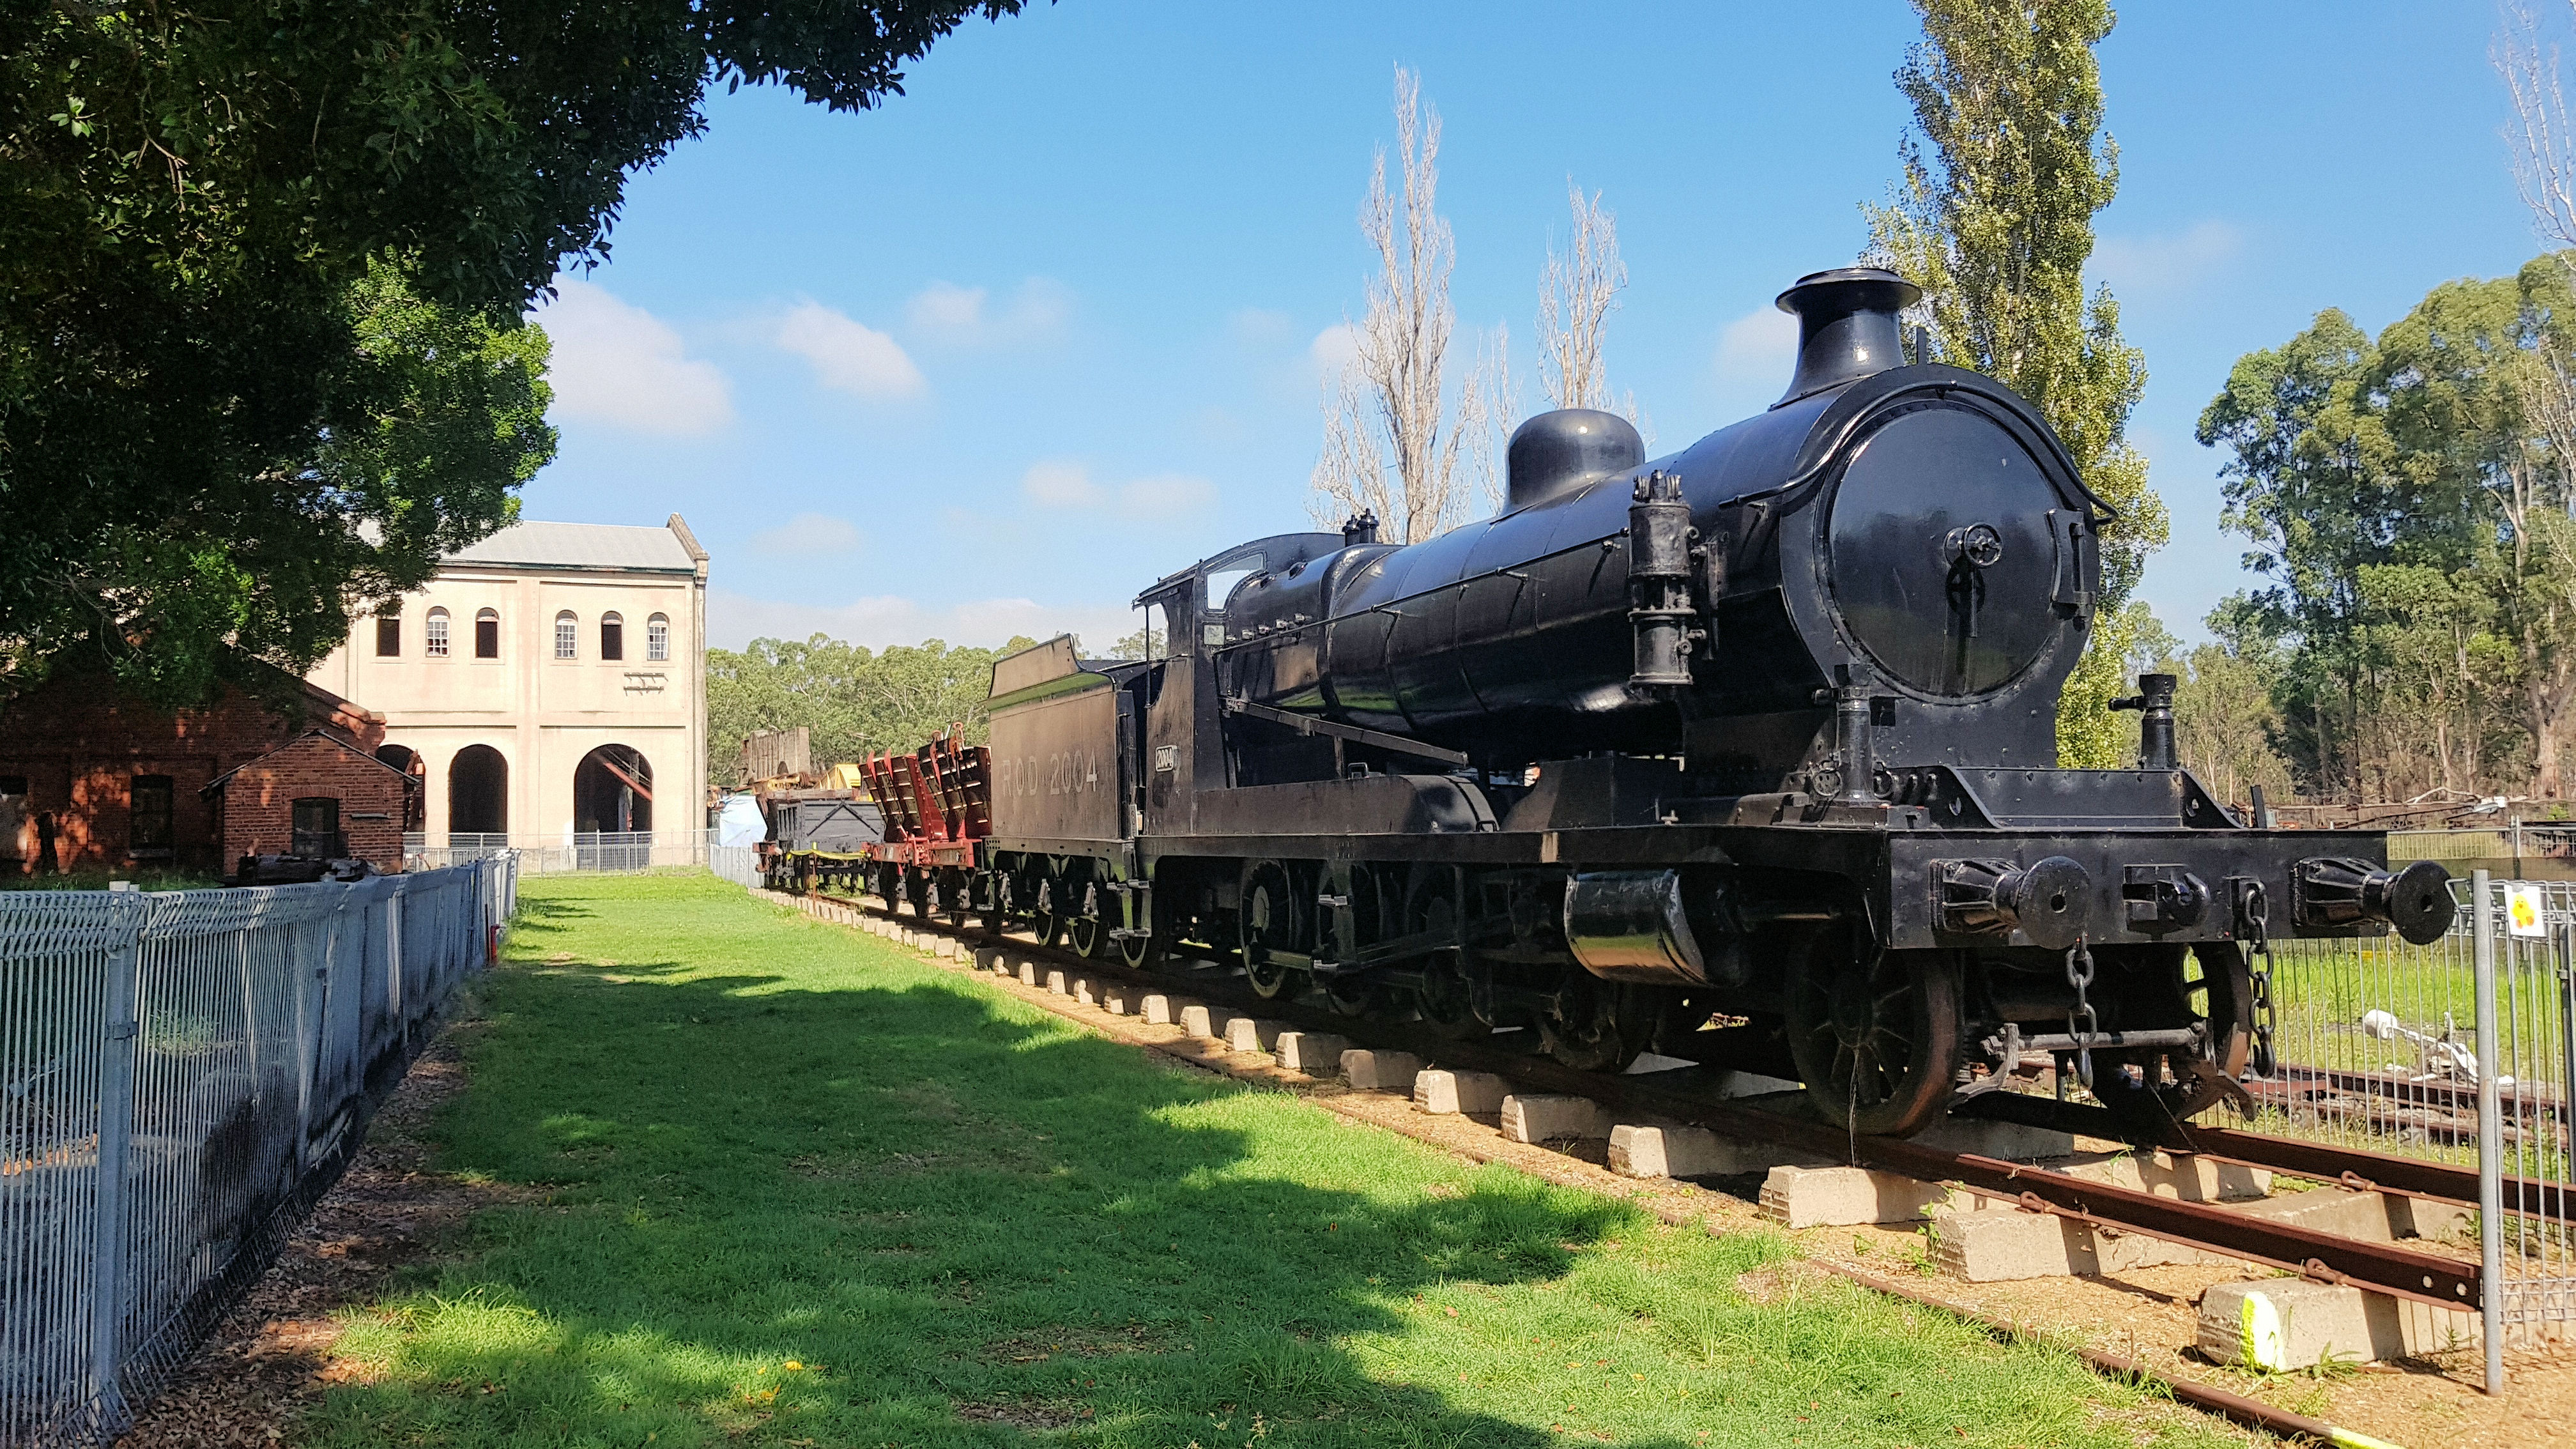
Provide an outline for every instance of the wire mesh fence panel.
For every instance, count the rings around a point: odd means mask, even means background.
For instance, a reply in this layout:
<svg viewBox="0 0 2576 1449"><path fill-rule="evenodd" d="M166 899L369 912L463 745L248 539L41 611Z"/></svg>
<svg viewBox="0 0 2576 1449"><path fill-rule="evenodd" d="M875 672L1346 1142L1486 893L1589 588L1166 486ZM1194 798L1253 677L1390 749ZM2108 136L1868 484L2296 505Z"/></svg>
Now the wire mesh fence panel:
<svg viewBox="0 0 2576 1449"><path fill-rule="evenodd" d="M709 863L715 874L724 879L749 888L757 888L764 884L761 876L757 848L749 846L719 846L710 846Z"/></svg>
<svg viewBox="0 0 2576 1449"><path fill-rule="evenodd" d="M2576 1073L2576 885L2563 882L2489 881L2485 900L2475 903L2490 922L2492 967L2479 1017L2492 1022L2492 1034L2480 1034L2479 1064L2487 1097L2480 1105L2481 1126L2494 1136L2481 1158L2498 1205L2515 1204L2498 1214L2483 1245L2493 1262L2492 1296L2508 1343L2528 1336L2535 1325L2576 1319L2576 1172L2570 1172L2570 1091Z"/></svg>
<svg viewBox="0 0 2576 1449"><path fill-rule="evenodd" d="M444 845L433 845L429 836L406 836L405 857L407 869L417 872L441 869L504 853L514 856L520 873L633 872L656 868L711 864L718 833L712 829L619 832L584 832L539 836L449 834Z"/></svg>
<svg viewBox="0 0 2576 1449"><path fill-rule="evenodd" d="M103 1444L269 1266L285 1234L340 1173L375 1107L401 1076L436 1010L468 972L486 963L515 895L516 861L505 854L452 870L339 884L149 894L128 890L0 894L0 1443Z"/></svg>
<svg viewBox="0 0 2576 1449"><path fill-rule="evenodd" d="M2271 996L2275 1003L2274 1072L2245 1083L2262 1109L2257 1126L2296 1135L2465 1163L2474 1161L2476 1076L2474 966L2466 911L2450 934L2425 947L2414 946L2397 937L2279 940L2272 943Z"/></svg>
<svg viewBox="0 0 2576 1449"><path fill-rule="evenodd" d="M2467 1220L2456 1248L2491 1237L2489 1292L2505 1344L2522 1339L2534 1324L2576 1321L2576 1170L2571 1170L2571 1081L2576 1079L2576 883L2492 880L2481 900L2472 880L2456 880L2460 914L2448 935L2420 948L2396 938L2282 941L2273 947L2277 1068L2245 1083L2259 1105L2256 1130L2477 1167L2494 1187L2496 1210ZM2488 1000L2481 1009L2480 917L2488 927Z"/></svg>
<svg viewBox="0 0 2576 1449"><path fill-rule="evenodd" d="M105 1432L97 1388L99 1233L97 1175L110 976L121 940L130 941L140 905L48 892L0 897L0 1120L0 1331L0 1438L13 1443L79 1440Z"/></svg>

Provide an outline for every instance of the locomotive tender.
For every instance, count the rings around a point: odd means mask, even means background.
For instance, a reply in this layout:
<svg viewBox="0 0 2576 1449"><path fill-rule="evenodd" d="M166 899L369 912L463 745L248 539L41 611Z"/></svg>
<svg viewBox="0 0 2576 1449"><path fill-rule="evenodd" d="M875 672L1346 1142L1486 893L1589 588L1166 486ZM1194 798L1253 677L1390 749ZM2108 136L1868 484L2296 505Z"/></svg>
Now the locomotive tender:
<svg viewBox="0 0 2576 1449"><path fill-rule="evenodd" d="M1525 1043L1576 1067L1618 1071L1645 1050L1798 1079L1823 1115L1860 1133L1909 1134L2040 1051L2142 1130L2207 1109L2267 1053L2262 943L2278 935L2441 934L2453 905L2438 865L2388 872L2383 834L2252 829L2175 762L2171 676L2143 676L2135 769L2056 769L2055 706L2095 619L2099 529L2109 518L2035 408L1988 376L1904 359L1899 315L1920 293L1892 272L1854 267L1807 276L1777 300L1801 321L1795 378L1776 406L1651 463L1627 421L1573 409L1533 417L1511 439L1503 511L1408 547L1376 542L1373 520L1250 541L1159 580L1136 600L1162 614L1168 658L1085 662L1060 638L994 668L989 831L970 891L987 918L1141 966L1183 940L1231 952L1263 996L1316 991L1344 1013L1412 1013L1444 1035Z"/></svg>

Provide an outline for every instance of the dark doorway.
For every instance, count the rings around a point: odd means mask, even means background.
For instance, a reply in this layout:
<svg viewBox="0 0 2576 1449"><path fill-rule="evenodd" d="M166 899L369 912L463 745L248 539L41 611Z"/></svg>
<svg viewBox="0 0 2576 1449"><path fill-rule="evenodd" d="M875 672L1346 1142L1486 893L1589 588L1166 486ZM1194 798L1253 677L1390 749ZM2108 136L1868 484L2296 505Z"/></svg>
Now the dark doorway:
<svg viewBox="0 0 2576 1449"><path fill-rule="evenodd" d="M385 744L376 750L375 755L378 760L401 772L405 778L405 786L402 828L407 834L425 829L425 760L409 747L397 744Z"/></svg>
<svg viewBox="0 0 2576 1449"><path fill-rule="evenodd" d="M508 765L504 756L489 746L473 745L460 750L451 762L449 789L449 834L505 835L508 829L507 810Z"/></svg>
<svg viewBox="0 0 2576 1449"><path fill-rule="evenodd" d="M596 748L581 760L574 777L575 828L577 832L639 832L652 830L652 772L648 761L636 750L619 744Z"/></svg>

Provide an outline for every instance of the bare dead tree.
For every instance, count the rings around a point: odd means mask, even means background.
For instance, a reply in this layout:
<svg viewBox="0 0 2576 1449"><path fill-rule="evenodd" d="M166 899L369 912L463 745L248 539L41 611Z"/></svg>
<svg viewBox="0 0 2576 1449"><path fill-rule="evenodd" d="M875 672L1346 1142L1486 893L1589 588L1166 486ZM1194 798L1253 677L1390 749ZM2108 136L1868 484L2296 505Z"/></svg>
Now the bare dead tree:
<svg viewBox="0 0 2576 1449"><path fill-rule="evenodd" d="M1474 376L1459 391L1457 415L1451 418L1443 376L1455 320L1448 293L1455 248L1449 226L1435 209L1440 121L1437 112L1421 104L1418 75L1398 66L1394 104L1402 191L1400 200L1388 191L1385 150L1378 151L1359 221L1380 262L1349 363L1325 385L1325 440L1313 476L1315 518L1329 525L1362 508L1378 515L1390 541L1413 542L1436 534L1457 512L1466 441L1482 428L1491 388Z"/></svg>
<svg viewBox="0 0 2576 1449"><path fill-rule="evenodd" d="M1504 503L1505 465L1508 438L1518 414L1518 384L1511 373L1509 325L1498 322L1492 332L1479 337L1477 355L1462 392L1458 426L1463 430L1469 470L1477 480L1477 497L1487 513L1499 513Z"/></svg>
<svg viewBox="0 0 2576 1449"><path fill-rule="evenodd" d="M1542 386L1553 408L1613 408L1608 386L1603 351L1605 324L1629 278L1619 252L1614 216L1603 207L1598 191L1588 198L1569 177L1568 192L1573 227L1566 252L1549 249L1540 293L1539 344Z"/></svg>
<svg viewBox="0 0 2576 1449"><path fill-rule="evenodd" d="M2490 58L2507 85L2514 107L2514 118L2505 129L2517 183L2539 235L2555 252L2576 248L2576 132L2571 129L2556 45L2543 41L2541 17L2531 0L2508 0ZM2576 0L2569 0L2570 13L2576 13Z"/></svg>

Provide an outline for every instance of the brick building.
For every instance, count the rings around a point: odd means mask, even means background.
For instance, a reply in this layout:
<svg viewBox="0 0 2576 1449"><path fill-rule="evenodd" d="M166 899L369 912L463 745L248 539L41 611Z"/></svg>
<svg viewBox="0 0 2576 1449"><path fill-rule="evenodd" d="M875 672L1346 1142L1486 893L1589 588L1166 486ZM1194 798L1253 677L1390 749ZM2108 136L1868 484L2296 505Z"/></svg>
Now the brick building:
<svg viewBox="0 0 2576 1449"><path fill-rule="evenodd" d="M208 790L217 777L319 731L369 755L383 743L384 718L310 683L279 677L276 703L229 684L206 706L167 711L138 700L103 672L59 676L0 706L0 873L150 866L219 873L231 868L217 794ZM398 848L377 859L385 869L399 868Z"/></svg>
<svg viewBox="0 0 2576 1449"><path fill-rule="evenodd" d="M377 863L384 870L399 869L412 780L405 770L363 750L340 735L318 727L290 742L217 776L203 790L217 801L224 859L235 861L267 853L328 859L354 856Z"/></svg>

